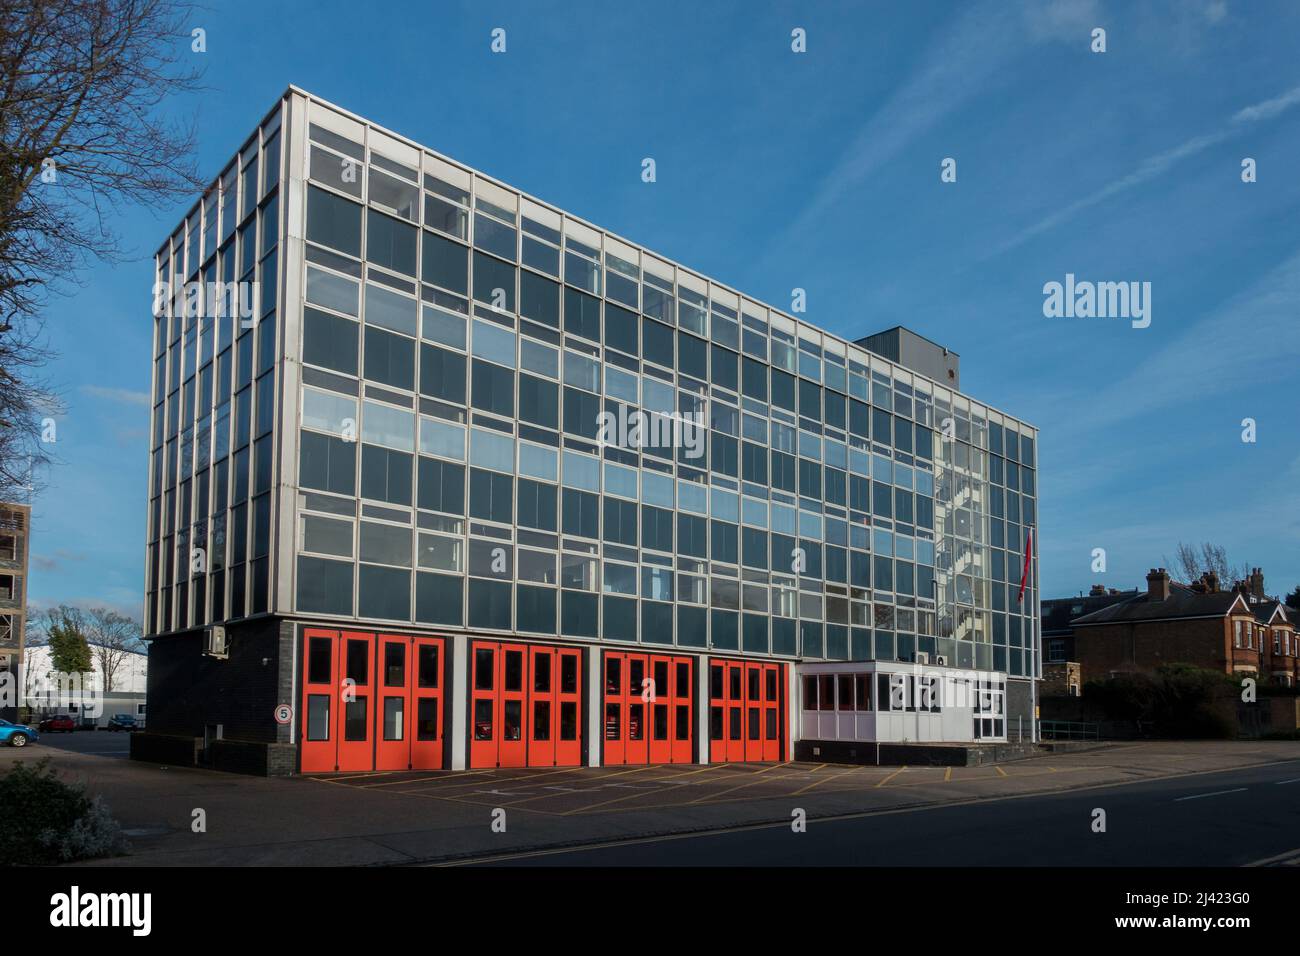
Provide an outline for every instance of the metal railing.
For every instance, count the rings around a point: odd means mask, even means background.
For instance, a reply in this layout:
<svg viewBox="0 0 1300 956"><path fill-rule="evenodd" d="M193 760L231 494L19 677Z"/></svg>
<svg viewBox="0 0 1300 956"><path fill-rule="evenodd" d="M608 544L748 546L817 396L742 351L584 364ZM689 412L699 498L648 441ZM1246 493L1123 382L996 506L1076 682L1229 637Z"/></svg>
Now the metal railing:
<svg viewBox="0 0 1300 956"><path fill-rule="evenodd" d="M1100 740L1099 724L1095 723L1067 721L1041 720L1040 725L1041 740Z"/></svg>

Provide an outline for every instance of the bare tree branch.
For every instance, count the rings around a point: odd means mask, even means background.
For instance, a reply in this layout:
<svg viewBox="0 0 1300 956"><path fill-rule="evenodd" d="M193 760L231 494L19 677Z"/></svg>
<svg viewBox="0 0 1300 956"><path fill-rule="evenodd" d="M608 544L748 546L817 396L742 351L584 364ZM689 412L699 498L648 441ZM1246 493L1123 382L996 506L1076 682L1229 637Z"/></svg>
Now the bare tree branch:
<svg viewBox="0 0 1300 956"><path fill-rule="evenodd" d="M163 105L173 94L198 88L198 72L180 63L189 53L189 5L175 0L0 0L0 498L31 496L38 471L51 462L51 442L44 441L45 421L61 411L60 398L39 371L53 356L43 336L42 313L51 295L66 294L75 284L78 270L92 261L120 261L127 255L112 225L123 206L164 207L203 188L193 158L195 125L169 116Z"/></svg>

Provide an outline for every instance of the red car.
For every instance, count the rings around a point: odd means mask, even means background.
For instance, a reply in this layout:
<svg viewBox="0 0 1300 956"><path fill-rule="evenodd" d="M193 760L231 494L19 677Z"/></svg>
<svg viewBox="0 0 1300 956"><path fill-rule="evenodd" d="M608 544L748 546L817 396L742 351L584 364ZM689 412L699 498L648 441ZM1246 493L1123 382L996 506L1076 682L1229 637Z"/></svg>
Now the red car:
<svg viewBox="0 0 1300 956"><path fill-rule="evenodd" d="M38 731L42 733L65 732L74 732L77 728L76 722L69 716L64 715L57 715L46 718L38 723Z"/></svg>

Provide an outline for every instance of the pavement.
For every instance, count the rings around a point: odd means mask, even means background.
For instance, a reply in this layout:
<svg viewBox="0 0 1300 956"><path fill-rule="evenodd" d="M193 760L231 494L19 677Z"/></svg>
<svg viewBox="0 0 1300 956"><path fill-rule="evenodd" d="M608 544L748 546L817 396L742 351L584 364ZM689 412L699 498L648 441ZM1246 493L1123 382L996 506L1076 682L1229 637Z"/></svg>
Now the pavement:
<svg viewBox="0 0 1300 956"><path fill-rule="evenodd" d="M371 773L266 779L126 760L124 735L82 732L44 738L24 750L0 749L0 767L49 756L58 772L102 795L133 843L130 855L93 865L382 865L503 860L520 863L541 852L554 863L626 862L598 854L563 856L578 847L699 841L708 852L674 856L671 862L906 862L883 851L890 837L920 827L907 852L927 864L1069 862L1063 845L1047 837L1078 808L1053 809L1050 797L1093 801L1093 791L1119 794L1127 790L1156 809L1181 796L1231 790L1232 794L1174 804L1181 811L1200 803L1188 826L1213 828L1228 799L1245 804L1231 811L1255 826L1232 860L1245 864L1297 851L1300 834L1295 808L1300 792L1300 741L1146 742L1103 745L1088 751L1051 754L989 767L865 767L804 763ZM943 820L942 809L959 832L976 831L1027 815L1044 823L1010 844L1021 848L1017 859L992 860L977 847L968 853L924 836ZM761 852L768 831L789 833L796 813L809 820L807 833L824 835L800 843L795 859ZM823 845L849 818L874 819L867 830L850 827ZM1253 787L1268 792L1266 805L1245 801ZM1158 828L1163 816L1156 812L1146 826ZM1160 863L1167 857L1148 857L1133 862Z"/></svg>

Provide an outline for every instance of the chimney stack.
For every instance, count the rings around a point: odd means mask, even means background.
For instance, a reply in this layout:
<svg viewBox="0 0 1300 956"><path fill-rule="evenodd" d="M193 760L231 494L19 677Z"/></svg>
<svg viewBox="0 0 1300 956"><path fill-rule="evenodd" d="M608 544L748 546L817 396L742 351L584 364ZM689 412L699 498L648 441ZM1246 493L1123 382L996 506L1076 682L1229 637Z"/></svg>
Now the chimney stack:
<svg viewBox="0 0 1300 956"><path fill-rule="evenodd" d="M1264 576L1261 568L1253 568L1249 578L1249 589L1251 595L1260 600L1264 600L1266 596L1264 592Z"/></svg>
<svg viewBox="0 0 1300 956"><path fill-rule="evenodd" d="M1093 584L1091 588L1089 596L1102 596L1106 594L1106 589L1104 585L1100 584Z"/></svg>
<svg viewBox="0 0 1300 956"><path fill-rule="evenodd" d="M1202 579L1206 586L1207 593L1217 593L1219 589L1219 580L1215 571L1211 570L1204 573Z"/></svg>
<svg viewBox="0 0 1300 956"><path fill-rule="evenodd" d="M1170 582L1170 577L1165 568L1151 568L1147 576L1149 601L1165 601L1169 599L1171 591Z"/></svg>

